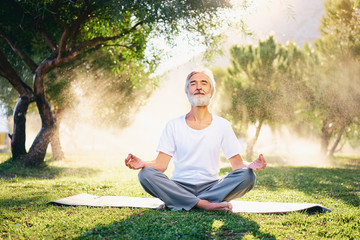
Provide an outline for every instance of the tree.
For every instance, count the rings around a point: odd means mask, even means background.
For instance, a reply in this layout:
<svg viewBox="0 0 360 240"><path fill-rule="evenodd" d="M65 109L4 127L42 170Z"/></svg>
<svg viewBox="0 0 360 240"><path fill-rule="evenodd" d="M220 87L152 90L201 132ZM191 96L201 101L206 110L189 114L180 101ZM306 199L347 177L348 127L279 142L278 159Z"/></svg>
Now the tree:
<svg viewBox="0 0 360 240"><path fill-rule="evenodd" d="M230 6L229 1L164 1L160 0L150 1L136 1L90 0L79 1L67 0L63 1L55 0L26 0L22 1L10 0L3 0L0 5L0 76L6 79L19 94L19 98L14 111L14 127L11 144L13 158L22 162L26 165L37 165L43 162L48 145L54 135L54 131L58 126L47 97L46 84L48 74L65 64L69 64L81 55L98 48L105 48L111 46L114 50L113 54L114 58L122 60L115 70L121 72L135 59L135 64L144 58L144 51L149 34L154 31L169 36L177 32L183 27L191 31L196 31L211 39L211 33L206 32L207 28L215 27L214 21L217 16L217 9ZM41 119L42 126L29 151L25 150L25 130L26 114L31 102L35 102ZM19 69L25 69L24 64L27 68L33 80L33 88L27 84Z"/></svg>
<svg viewBox="0 0 360 240"><path fill-rule="evenodd" d="M264 123L271 125L278 123L289 121L295 117L295 108L298 102L301 97L301 93L297 91L302 85L300 67L302 56L300 51L294 43L289 43L285 45L278 43L277 44L271 35L268 39L259 42L257 48L251 45L243 46L234 46L230 49L231 61L231 67L228 68L228 76L223 80L222 91L225 93L223 97L230 96L229 103L223 106L223 112L230 121L232 121L238 133L242 133L244 137L248 124L256 124L256 132L254 137L247 141L246 158L251 160L254 146L259 136L262 127Z"/></svg>
<svg viewBox="0 0 360 240"><path fill-rule="evenodd" d="M47 95L57 122L57 127L61 124L64 114L68 119L71 112L71 119L81 120L86 108L87 122L95 126L108 128L114 126L121 128L127 126L134 114L150 95L157 85L157 77L150 77L151 71L146 71L143 64L132 59L131 62L120 63L128 67L117 71L115 75L113 71L116 66L112 55L100 49L98 49L79 57L70 63L63 66L49 73L45 84L47 87ZM62 151L59 137L52 137L51 143L53 159L60 159L64 157ZM78 121L74 121L71 125L67 124L66 128L76 128ZM54 136L59 135L59 129L54 129ZM122 62L118 58L115 62ZM113 51L109 47L108 51ZM84 107L79 108L79 104Z"/></svg>
<svg viewBox="0 0 360 240"><path fill-rule="evenodd" d="M319 38L314 41L315 48L307 46L303 49L307 67L305 68L308 87L311 94L311 100L309 104L311 111L308 113L313 116L311 121L318 126L321 136L321 150L323 154L332 157L337 150L344 135L348 140L359 139L359 134L353 134L359 132L360 110L360 93L359 89L360 81L360 16L359 9L353 9L353 1L347 0L325 1L325 14L322 19L320 28L321 34Z"/></svg>

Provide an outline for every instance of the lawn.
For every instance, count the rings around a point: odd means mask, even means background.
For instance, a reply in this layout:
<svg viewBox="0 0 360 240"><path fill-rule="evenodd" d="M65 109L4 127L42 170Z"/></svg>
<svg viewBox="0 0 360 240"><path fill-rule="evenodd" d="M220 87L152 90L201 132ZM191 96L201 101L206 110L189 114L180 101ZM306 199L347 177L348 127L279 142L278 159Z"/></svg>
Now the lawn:
<svg viewBox="0 0 360 240"><path fill-rule="evenodd" d="M7 239L183 239L346 239L360 239L360 168L347 166L332 168L298 167L273 165L257 173L257 187L240 200L256 201L301 202L318 203L333 210L331 213L319 213L311 214L298 212L280 215L258 214L238 214L218 212L207 212L199 210L176 212L164 210L73 207L65 207L49 205L50 201L81 193L88 193L100 196L105 195L117 195L143 197L151 197L142 190L137 180L137 172L123 167L123 157L115 158L104 155L100 157L70 156L64 161L56 162L49 161L47 165L34 169L26 169L7 160L9 155L2 153L0 159L0 239ZM224 174L231 169L224 167L220 173Z"/></svg>

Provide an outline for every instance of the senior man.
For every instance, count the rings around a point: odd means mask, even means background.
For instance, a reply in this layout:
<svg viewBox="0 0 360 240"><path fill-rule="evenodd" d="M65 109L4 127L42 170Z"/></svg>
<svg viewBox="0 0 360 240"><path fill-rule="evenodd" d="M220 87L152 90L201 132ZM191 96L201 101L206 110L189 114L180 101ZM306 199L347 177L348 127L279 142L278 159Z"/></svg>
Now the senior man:
<svg viewBox="0 0 360 240"><path fill-rule="evenodd" d="M132 169L142 169L139 173L139 181L146 192L153 196L161 199L170 210L188 210L195 208L217 211L232 211L230 200L241 197L254 187L256 178L254 171L266 168L266 162L262 154L255 160L249 164L245 163L240 156L240 145L234 133L230 123L226 120L209 112L208 106L215 91L215 83L212 72L208 69L204 68L190 73L186 80L185 91L191 104L191 110L187 114L169 121L166 125L159 142L157 150L158 154L154 161L144 161L130 153L125 160L125 165ZM233 171L224 177L219 179L220 163L220 154L221 150L231 165ZM174 161L174 169L170 179L164 174L172 157Z"/></svg>

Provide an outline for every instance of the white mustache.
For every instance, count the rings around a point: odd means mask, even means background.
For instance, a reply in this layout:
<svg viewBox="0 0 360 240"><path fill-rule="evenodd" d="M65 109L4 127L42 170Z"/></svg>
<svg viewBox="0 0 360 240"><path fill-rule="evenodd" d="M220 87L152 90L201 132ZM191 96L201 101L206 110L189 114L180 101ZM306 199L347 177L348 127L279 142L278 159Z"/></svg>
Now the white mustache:
<svg viewBox="0 0 360 240"><path fill-rule="evenodd" d="M201 90L197 90L192 94L195 95L199 93L203 95L207 94L204 92L206 91Z"/></svg>

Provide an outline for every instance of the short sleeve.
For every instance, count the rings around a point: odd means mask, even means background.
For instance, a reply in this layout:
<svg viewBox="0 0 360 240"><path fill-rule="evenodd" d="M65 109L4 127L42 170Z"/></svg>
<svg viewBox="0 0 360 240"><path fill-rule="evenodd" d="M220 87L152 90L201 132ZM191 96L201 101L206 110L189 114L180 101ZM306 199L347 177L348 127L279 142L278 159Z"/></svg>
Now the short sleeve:
<svg viewBox="0 0 360 240"><path fill-rule="evenodd" d="M165 127L160 138L159 143L157 148L157 152L162 152L173 157L175 153L175 149L174 132L174 128L173 124L170 123L172 122L168 122Z"/></svg>
<svg viewBox="0 0 360 240"><path fill-rule="evenodd" d="M227 120L226 123L224 127L224 132L221 144L222 150L224 154L224 156L228 159L238 154L240 154L241 148L240 144L232 128L230 123Z"/></svg>

